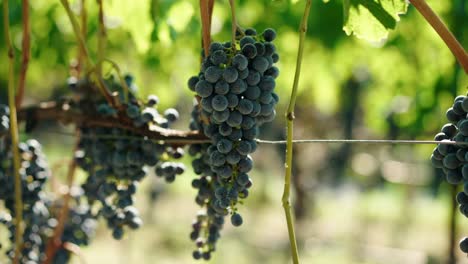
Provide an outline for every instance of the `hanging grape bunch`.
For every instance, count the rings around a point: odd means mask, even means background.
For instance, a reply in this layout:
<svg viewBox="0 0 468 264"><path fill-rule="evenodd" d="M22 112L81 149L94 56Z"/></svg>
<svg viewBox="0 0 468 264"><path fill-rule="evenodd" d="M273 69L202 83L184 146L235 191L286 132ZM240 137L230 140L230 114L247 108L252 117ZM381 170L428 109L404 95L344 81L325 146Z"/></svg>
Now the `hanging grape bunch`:
<svg viewBox="0 0 468 264"><path fill-rule="evenodd" d="M40 200L36 201L33 206L29 207L25 215L24 219L26 226L23 237L24 245L21 252L20 263L24 264L37 263L42 263L46 260L47 243L51 238L58 222L57 215L60 211L56 206L64 201L58 200L52 200L43 194ZM76 206L70 207L67 219L65 223L61 241L62 245L70 243L76 246L87 246L94 235L97 226L97 222L88 205L84 204L80 204ZM71 257L70 251L61 246L57 250L50 263L57 264L68 263ZM4 225L9 229L10 233L9 237L12 245L14 241L15 227L13 219L11 214L2 214L0 217L0 224ZM14 249L10 248L7 252L9 258L14 260ZM79 197L74 197L75 202L79 204Z"/></svg>
<svg viewBox="0 0 468 264"><path fill-rule="evenodd" d="M50 174L41 146L35 139L20 143L18 147L20 155L20 168L19 172L21 181L23 205L23 220L26 227L23 234L24 245L21 251L20 259L21 263L26 263L30 261L38 260L44 242L40 238L46 227L48 212L45 203L45 194L43 190L44 185ZM4 135L0 134L0 187L0 199L8 211L0 216L0 223L8 228L9 232L9 239L12 245L14 245L16 228L14 224L15 208L14 169L12 148L9 134L5 133ZM4 132L8 132L10 127L9 118L9 110L8 106L0 105L0 129ZM14 247L7 250L8 255L12 260L14 257Z"/></svg>
<svg viewBox="0 0 468 264"><path fill-rule="evenodd" d="M134 197L138 187L138 183L145 177L150 166L158 176L163 177L168 182L174 182L176 175L182 174L186 167L181 163L172 162L171 159L180 159L184 153L183 149L162 142L151 140L128 130L116 127L95 127L80 127L82 137L75 155L75 159L80 167L88 173L88 177L83 187L90 203L98 202L102 205L100 213L106 220L114 238L121 239L124 233L125 226L135 229L141 226L142 222L137 209L133 207ZM145 103L138 100L135 95L137 88L133 82L133 77L125 76L125 84L120 84L111 78L107 80L107 85L114 92L118 92L117 107L108 103L104 98L96 98L95 93L81 92L90 85L74 83L71 86L76 93L82 95L77 104L89 112L85 114L116 119L130 127L147 129L153 126L167 128L180 117L175 109L168 109L162 114L157 111L159 98L152 94Z"/></svg>
<svg viewBox="0 0 468 264"><path fill-rule="evenodd" d="M19 172L22 185L22 195L24 206L25 214L28 214L28 209L43 197L43 187L50 174L44 154L42 152L42 147L38 141L32 139L21 143L17 146L20 156L20 168ZM12 147L9 136L0 134L0 187L0 201L4 201L6 207L9 211L14 212L14 171ZM8 116L9 110L8 106L0 105L0 118L2 122L1 126L9 130L9 120Z"/></svg>
<svg viewBox="0 0 468 264"><path fill-rule="evenodd" d="M41 252L41 248L44 246L41 237L46 231L51 229L47 226L48 214L45 205L45 194L43 190L46 180L50 177L50 172L41 149L41 145L35 140L29 140L19 144L20 162L21 167L19 171L21 180L23 205L23 220L25 227L22 238L24 242L20 259L21 263L37 260ZM12 155L11 144L8 137L4 136L0 141L0 187L0 201L3 201L5 207L8 211L0 217L0 223L8 228L10 244L14 246L16 225L14 225L15 207L14 168ZM8 255L12 260L14 257L14 247L7 250ZM1 106L0 108L8 109Z"/></svg>
<svg viewBox="0 0 468 264"><path fill-rule="evenodd" d="M198 76L191 77L188 82L189 88L196 93L199 101L194 107L190 129L201 131L210 139L211 143L192 145L189 150L190 155L195 157L192 164L195 173L201 176L193 181L192 186L199 190L195 200L202 208L193 224L193 231L190 236L195 242L198 249L193 252L194 259L210 259L220 235L220 230L224 223L224 217L230 215L231 225L240 226L243 220L238 211L238 204L248 196L252 181L248 174L253 169L253 162L250 154L256 150L257 145L255 140L259 132L259 128L263 123L270 122L276 117L275 107L278 101L278 95L274 93L275 81L279 74L278 68L274 65L280 58L272 41L276 38L276 32L272 29L267 29L261 34L257 34L255 29L248 29L244 31L238 31L235 46L230 42L221 43L213 41L209 48L209 55L202 61L201 70Z"/></svg>
<svg viewBox="0 0 468 264"><path fill-rule="evenodd" d="M456 199L459 204L460 212L468 218L468 145L461 145L439 144L434 150L431 156L431 160L434 167L442 169L446 178L447 182L453 185L463 184L463 191L457 194ZM446 114L447 118L450 123L445 124L442 128L440 133L435 136L435 141L448 142L468 142L468 96L461 95L455 98L453 106L449 108ZM464 237L460 242L460 248L464 253L468 253L468 237Z"/></svg>
<svg viewBox="0 0 468 264"><path fill-rule="evenodd" d="M56 218L51 211L54 207L54 201L46 193L44 188L50 175L50 171L40 143L33 138L25 142L21 142L18 147L20 155L20 173L22 189L24 231L23 236L23 245L19 259L19 263L43 263L45 256L46 243L57 224ZM8 133L4 135L0 134L0 187L0 199L8 211L0 215L0 224L5 226L9 231L9 241L14 245L16 229L14 222L15 211L13 155L11 149L11 144ZM78 246L87 245L94 232L96 225L95 217L87 205L82 205L70 208L68 220L65 224L62 242L69 242ZM0 105L1 128L4 133L9 130L8 106ZM51 263L67 263L70 258L70 252L60 247ZM10 259L15 258L15 251L13 246L5 251ZM78 196L74 196L75 200L78 204Z"/></svg>

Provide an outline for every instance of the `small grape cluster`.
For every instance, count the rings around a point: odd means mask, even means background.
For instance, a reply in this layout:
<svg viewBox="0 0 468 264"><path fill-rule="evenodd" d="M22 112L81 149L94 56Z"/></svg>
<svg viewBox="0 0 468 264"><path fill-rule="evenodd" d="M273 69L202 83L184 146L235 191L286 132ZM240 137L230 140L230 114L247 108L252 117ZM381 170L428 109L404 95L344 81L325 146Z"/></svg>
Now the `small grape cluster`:
<svg viewBox="0 0 468 264"><path fill-rule="evenodd" d="M456 144L458 145L448 144L439 144L433 151L431 158L432 165L436 168L441 168L446 178L447 182L453 185L464 184L464 190L456 195L456 199L459 204L459 211L468 218L468 145ZM453 106L447 110L446 116L449 122L442 127L441 132L435 136L435 141L448 142L468 142L468 96L461 95L455 98ZM460 241L460 247L463 252L468 253L468 238L466 237Z"/></svg>
<svg viewBox="0 0 468 264"><path fill-rule="evenodd" d="M38 141L32 139L22 142L17 146L20 154L20 167L19 171L22 189L23 211L23 219L26 227L23 236L24 245L21 251L21 256L19 259L21 263L25 263L39 259L43 242L41 235L51 229L46 226L49 214L45 205L46 201L46 196L43 190L45 182L50 176L50 174L44 154L42 152L42 147ZM15 183L12 144L8 136L0 137L0 187L0 201L3 201L7 212L0 218L0 223L6 226L10 232L9 238L12 245L15 240L15 226L12 219L15 217ZM0 105L0 119L2 119L2 126L9 129L9 120L4 117L8 115L9 110L8 106ZM14 249L10 248L7 253L10 258L14 258Z"/></svg>
<svg viewBox="0 0 468 264"><path fill-rule="evenodd" d="M24 231L23 240L23 248L21 252L20 263L24 264L41 263L45 260L49 240L53 234L54 229L57 227L57 218L53 213L59 213L57 205L62 200L52 200L47 197L43 197L43 199L36 202L30 209L25 216L26 227ZM89 206L82 204L83 205L74 206L69 209L69 214L65 223L61 241L62 245L66 243L71 243L77 246L85 246L89 244L90 240L94 235L97 224L95 217L91 212ZM69 262L71 256L68 250L61 245L55 254L51 263L56 264L64 264ZM4 214L0 216L0 223L6 226L10 232L10 240L13 245L15 239L15 225L10 214ZM14 259L14 249L12 248L6 252L10 259ZM74 199L77 203L80 197L74 197Z"/></svg>
<svg viewBox="0 0 468 264"><path fill-rule="evenodd" d="M36 202L25 211L24 212L23 218L25 225L25 229L23 235L23 247L21 250L21 254L19 258L19 263L25 264L28 263L40 263L45 257L44 253L47 242L47 238L44 234L49 234L53 232L50 224L55 223L50 217L49 211L46 205L46 199L43 199ZM10 211L10 213L6 213L0 216L0 223L6 226L9 231L9 238L11 246L7 251L7 256L11 259L15 259L15 252L14 247L16 226L13 219L14 215L13 211Z"/></svg>
<svg viewBox="0 0 468 264"><path fill-rule="evenodd" d="M87 181L82 185L86 195L91 203L98 201L102 206L100 213L107 221L109 228L113 230L112 234L115 239L122 239L125 226L135 229L141 226L142 222L137 209L132 206L139 182L146 176L149 167L154 167L155 174L163 178L168 182L173 182L177 176L184 172L185 168L183 164L170 161L172 159L180 159L184 154L184 150L159 141L154 141L130 131L121 128L93 127L81 127L81 138L78 149L75 154L75 159L80 167L88 173ZM121 108L116 108L106 102L103 98L99 99L86 97L81 98L79 105L88 105L89 114L98 115L109 118L116 118L134 127L147 127L156 126L167 128L180 117L176 110L171 108L160 114L157 110L159 100L157 96L151 95L145 103L138 101L134 94L136 88L133 82L133 78L126 77L127 86L134 87L128 91L127 102L123 96L119 96ZM107 84L121 95L124 88L110 78Z"/></svg>
<svg viewBox="0 0 468 264"><path fill-rule="evenodd" d="M22 198L26 210L42 198L43 194L42 192L44 185L50 174L44 154L42 152L42 147L39 142L33 139L30 139L25 142L21 142L18 146L20 157L20 167L19 171L22 187ZM13 154L11 150L11 143L9 137L2 137L0 140L1 149L0 147L0 187L0 200L3 200L7 209L14 212L14 175Z"/></svg>
<svg viewBox="0 0 468 264"><path fill-rule="evenodd" d="M272 29L266 29L262 34L258 34L253 28L238 33L235 43L227 42L223 43L213 42L209 48L209 55L203 60L200 75L191 77L188 82L189 88L196 93L199 100L192 111L191 129L201 131L210 138L211 143L192 145L189 150L189 154L195 157L192 164L195 173L202 176L193 180L192 186L198 190L195 202L206 209L200 211L192 226L191 239L195 241L197 248L192 254L195 259L210 259L216 243L220 236L220 230L224 223L224 217L231 214L231 223L235 226L240 226L243 221L237 207L238 203L248 196L252 181L248 175L254 166L250 155L258 148L255 140L258 135L260 125L273 120L276 114L275 107L279 99L274 90L279 72L278 68L274 65L280 58L272 41L276 38L276 32Z"/></svg>

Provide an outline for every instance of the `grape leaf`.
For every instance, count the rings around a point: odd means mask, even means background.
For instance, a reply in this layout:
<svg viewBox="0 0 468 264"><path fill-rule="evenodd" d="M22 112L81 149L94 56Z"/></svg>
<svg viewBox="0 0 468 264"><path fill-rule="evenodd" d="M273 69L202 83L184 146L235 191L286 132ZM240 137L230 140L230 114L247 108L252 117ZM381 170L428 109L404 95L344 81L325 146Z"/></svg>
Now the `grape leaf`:
<svg viewBox="0 0 468 264"><path fill-rule="evenodd" d="M390 29L394 29L399 19L399 15L406 13L408 4L406 0L343 0L344 14L344 31L349 35L353 34L360 38L365 39L371 42L380 42L384 40L388 37L388 33Z"/></svg>

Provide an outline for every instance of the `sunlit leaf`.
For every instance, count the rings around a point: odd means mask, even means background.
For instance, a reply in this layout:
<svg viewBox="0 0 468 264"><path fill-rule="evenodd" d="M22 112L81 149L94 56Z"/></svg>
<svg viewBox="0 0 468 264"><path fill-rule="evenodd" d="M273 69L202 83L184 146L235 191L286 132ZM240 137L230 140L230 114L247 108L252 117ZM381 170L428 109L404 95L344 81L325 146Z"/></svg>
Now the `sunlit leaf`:
<svg viewBox="0 0 468 264"><path fill-rule="evenodd" d="M394 29L399 19L399 15L406 13L408 4L407 4L406 0L343 0L344 14L344 26L343 28L348 35L354 34L359 38L365 39L371 42L380 42L387 38L389 30Z"/></svg>

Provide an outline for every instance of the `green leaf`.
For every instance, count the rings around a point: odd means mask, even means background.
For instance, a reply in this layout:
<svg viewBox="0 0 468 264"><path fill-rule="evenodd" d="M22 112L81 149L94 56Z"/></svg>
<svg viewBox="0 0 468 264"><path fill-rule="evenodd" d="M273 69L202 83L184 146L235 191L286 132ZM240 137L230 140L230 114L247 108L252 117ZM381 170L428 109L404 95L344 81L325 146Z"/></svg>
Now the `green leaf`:
<svg viewBox="0 0 468 264"><path fill-rule="evenodd" d="M387 38L390 29L394 29L399 19L399 15L406 13L408 4L406 0L343 0L344 14L344 31L349 35L353 34L360 38L365 39L371 42L381 42Z"/></svg>

